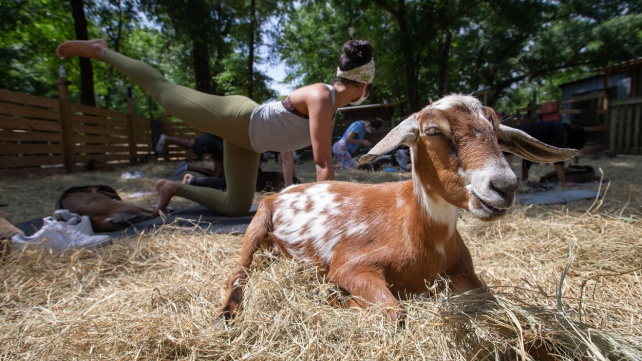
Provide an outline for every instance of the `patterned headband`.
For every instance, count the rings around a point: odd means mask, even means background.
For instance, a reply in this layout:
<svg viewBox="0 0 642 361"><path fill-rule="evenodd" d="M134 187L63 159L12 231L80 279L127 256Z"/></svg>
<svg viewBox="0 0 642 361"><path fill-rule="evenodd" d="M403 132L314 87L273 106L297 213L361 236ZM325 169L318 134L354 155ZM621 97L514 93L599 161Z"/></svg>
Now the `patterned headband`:
<svg viewBox="0 0 642 361"><path fill-rule="evenodd" d="M374 79L375 71L375 66L374 57L368 63L356 68L345 71L341 71L337 66L337 76L346 79L355 81L360 83L371 84Z"/></svg>

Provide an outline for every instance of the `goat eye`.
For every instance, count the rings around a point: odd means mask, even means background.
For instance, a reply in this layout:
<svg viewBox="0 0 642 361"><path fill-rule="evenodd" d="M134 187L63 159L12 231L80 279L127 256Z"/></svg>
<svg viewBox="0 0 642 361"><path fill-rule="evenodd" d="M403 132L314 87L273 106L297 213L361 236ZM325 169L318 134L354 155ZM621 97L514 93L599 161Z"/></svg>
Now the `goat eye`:
<svg viewBox="0 0 642 361"><path fill-rule="evenodd" d="M426 129L425 134L428 135L432 135L441 134L441 133L438 128L434 127L430 127Z"/></svg>

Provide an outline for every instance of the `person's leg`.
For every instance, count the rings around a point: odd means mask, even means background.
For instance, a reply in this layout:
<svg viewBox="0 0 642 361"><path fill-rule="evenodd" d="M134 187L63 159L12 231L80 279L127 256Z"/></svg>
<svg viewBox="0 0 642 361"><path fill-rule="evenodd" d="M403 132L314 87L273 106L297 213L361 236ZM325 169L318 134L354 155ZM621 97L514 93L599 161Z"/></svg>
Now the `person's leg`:
<svg viewBox="0 0 642 361"><path fill-rule="evenodd" d="M182 182L192 185L202 187L206 187L223 190L226 189L226 183L225 178L217 177L193 177L187 182Z"/></svg>
<svg viewBox="0 0 642 361"><path fill-rule="evenodd" d="M142 62L132 59L113 51L106 51L103 57L105 62L117 69L146 91L160 105L170 113L200 130L220 136L227 141L248 150L252 149L250 143L248 131L250 116L257 104L249 98L242 96L215 96L175 84L166 79L152 67Z"/></svg>
<svg viewBox="0 0 642 361"><path fill-rule="evenodd" d="M251 113L258 105L249 98L241 96L215 96L171 83L150 65L107 49L104 42L90 41L76 41L63 43L58 50L59 56L82 56L101 60L117 69L150 94L154 100L168 112L201 130L222 137L225 141L225 171L227 178L228 189L226 193L212 189L201 188L205 191L211 191L205 197L192 189L197 187L171 182L172 186L161 184L163 191L158 209L163 210L162 204L167 200L166 206L174 194L196 201L219 213L232 216L246 214L251 207L257 175L259 154L253 151L250 143L248 130ZM228 165L228 159L232 159L233 166Z"/></svg>
<svg viewBox="0 0 642 361"><path fill-rule="evenodd" d="M349 151L345 142L339 141L333 145L333 153L338 160L340 161L341 165L341 171L349 168L356 168L356 165Z"/></svg>
<svg viewBox="0 0 642 361"><path fill-rule="evenodd" d="M183 184L178 184L176 195L192 200L216 212L229 216L241 216L248 213L252 205L256 184L258 169L258 165L260 154L255 152L243 149L226 141L224 153L224 162L225 176L227 188L226 192L211 188L201 187Z"/></svg>
<svg viewBox="0 0 642 361"><path fill-rule="evenodd" d="M161 179L156 182L155 186L159 197L159 201L154 210L155 214L164 215L170 214L167 208L172 198L176 195L176 193L179 183L165 179Z"/></svg>
<svg viewBox="0 0 642 361"><path fill-rule="evenodd" d="M523 159L522 162L522 172L521 177L523 181L524 181L528 180L529 172L529 170L532 164L532 162L525 159Z"/></svg>
<svg viewBox="0 0 642 361"><path fill-rule="evenodd" d="M57 50L58 55L62 57L79 56L101 60L118 70L146 91L160 105L168 112L197 128L203 131L217 135L232 143L247 150L251 150L248 129L250 116L257 104L249 98L242 96L215 96L175 84L166 79L150 65L123 55L109 49L104 41L97 39L86 41L68 41L60 45Z"/></svg>
<svg viewBox="0 0 642 361"><path fill-rule="evenodd" d="M216 171L208 168L190 165L188 165L187 170L188 171L192 171L210 177L220 177L218 176Z"/></svg>

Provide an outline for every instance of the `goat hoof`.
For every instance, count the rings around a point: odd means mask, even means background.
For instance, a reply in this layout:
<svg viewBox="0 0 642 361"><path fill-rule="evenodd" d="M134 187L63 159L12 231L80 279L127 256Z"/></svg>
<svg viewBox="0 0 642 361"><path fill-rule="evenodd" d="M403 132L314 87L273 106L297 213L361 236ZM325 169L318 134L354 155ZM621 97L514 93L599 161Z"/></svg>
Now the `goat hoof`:
<svg viewBox="0 0 642 361"><path fill-rule="evenodd" d="M232 320L231 319L227 314L228 313L222 312L224 313L219 314L214 321L214 325L213 326L216 331L220 331L227 330L228 326L232 324Z"/></svg>

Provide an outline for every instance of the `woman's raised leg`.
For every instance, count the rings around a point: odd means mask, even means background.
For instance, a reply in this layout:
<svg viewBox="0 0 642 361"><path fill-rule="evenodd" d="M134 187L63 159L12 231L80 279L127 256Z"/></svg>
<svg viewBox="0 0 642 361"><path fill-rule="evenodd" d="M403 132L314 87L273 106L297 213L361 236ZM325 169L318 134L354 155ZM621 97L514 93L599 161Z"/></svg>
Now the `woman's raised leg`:
<svg viewBox="0 0 642 361"><path fill-rule="evenodd" d="M248 131L250 116L257 104L249 98L242 96L218 96L200 92L190 88L178 85L167 80L152 66L110 50L104 41L100 39L83 41L68 41L60 45L57 50L57 54L62 57L78 56L91 58L102 61L114 67L146 91L160 105L170 113L202 131L214 134L244 149L251 150Z"/></svg>

